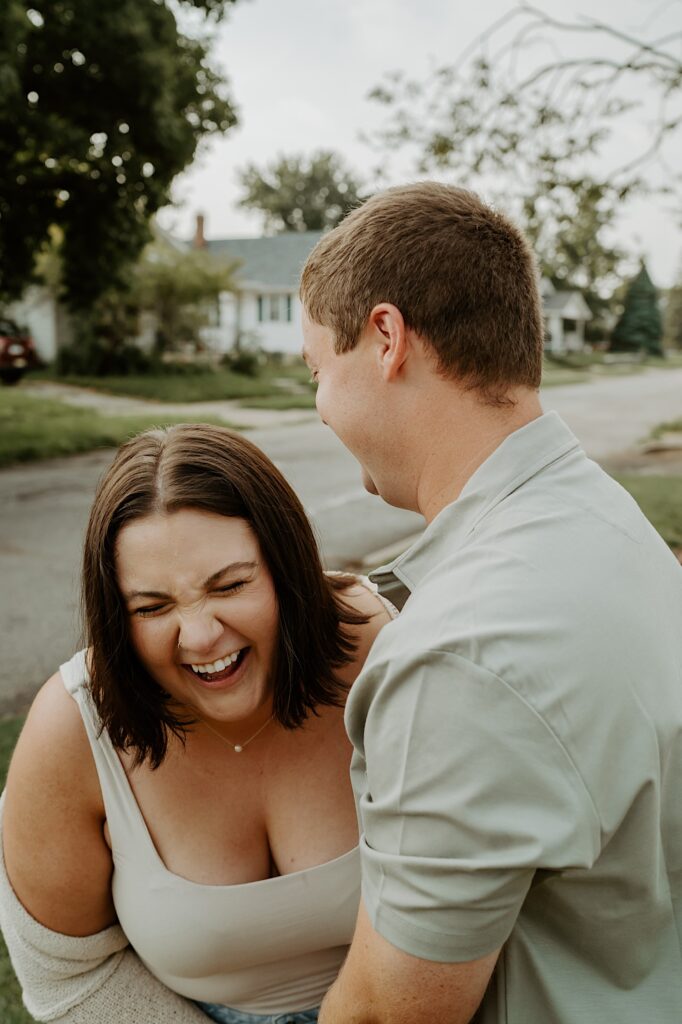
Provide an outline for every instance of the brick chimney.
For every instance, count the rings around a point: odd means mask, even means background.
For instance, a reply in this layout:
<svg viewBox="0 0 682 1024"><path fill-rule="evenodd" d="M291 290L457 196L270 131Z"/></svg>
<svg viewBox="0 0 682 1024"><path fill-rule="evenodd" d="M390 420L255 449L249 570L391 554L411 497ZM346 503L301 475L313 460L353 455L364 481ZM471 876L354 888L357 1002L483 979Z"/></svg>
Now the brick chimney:
<svg viewBox="0 0 682 1024"><path fill-rule="evenodd" d="M206 241L204 233L205 218L202 212L196 215L196 222L195 233L193 241L193 248L198 249L206 248Z"/></svg>

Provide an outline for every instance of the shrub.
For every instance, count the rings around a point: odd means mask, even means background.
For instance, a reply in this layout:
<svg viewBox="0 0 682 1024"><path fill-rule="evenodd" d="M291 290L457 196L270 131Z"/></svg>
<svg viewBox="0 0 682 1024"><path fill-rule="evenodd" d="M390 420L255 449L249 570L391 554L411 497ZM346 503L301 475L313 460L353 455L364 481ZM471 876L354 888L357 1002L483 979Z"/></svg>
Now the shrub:
<svg viewBox="0 0 682 1024"><path fill-rule="evenodd" d="M109 376L124 376L151 372L156 361L136 345L128 342L113 344L107 339L83 335L76 341L58 351L55 363L58 374L102 377Z"/></svg>
<svg viewBox="0 0 682 1024"><path fill-rule="evenodd" d="M226 353L221 361L222 365L228 368L234 373L253 378L257 377L261 374L262 362L259 353L248 349Z"/></svg>

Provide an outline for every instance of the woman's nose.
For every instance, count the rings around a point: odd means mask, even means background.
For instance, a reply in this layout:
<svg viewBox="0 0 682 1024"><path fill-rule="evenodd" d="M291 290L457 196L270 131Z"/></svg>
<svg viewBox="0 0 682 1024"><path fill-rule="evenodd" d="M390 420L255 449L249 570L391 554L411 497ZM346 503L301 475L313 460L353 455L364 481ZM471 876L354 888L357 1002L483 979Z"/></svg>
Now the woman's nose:
<svg viewBox="0 0 682 1024"><path fill-rule="evenodd" d="M214 616L205 611L182 617L180 621L178 643L187 654L201 655L215 653L218 657L221 652L216 652L214 649L224 629L223 624Z"/></svg>

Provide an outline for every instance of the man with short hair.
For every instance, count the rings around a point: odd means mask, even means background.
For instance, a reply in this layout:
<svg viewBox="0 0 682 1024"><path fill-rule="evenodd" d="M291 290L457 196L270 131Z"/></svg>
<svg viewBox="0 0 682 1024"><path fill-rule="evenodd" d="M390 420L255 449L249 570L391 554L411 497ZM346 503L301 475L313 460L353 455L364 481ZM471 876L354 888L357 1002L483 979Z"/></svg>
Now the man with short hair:
<svg viewBox="0 0 682 1024"><path fill-rule="evenodd" d="M323 1005L319 1024L464 1024L474 1018L482 1024L674 1024L682 1020L682 808L682 574L676 560L627 494L587 457L556 413L543 414L539 400L543 330L534 259L522 235L507 219L464 190L426 182L377 194L319 242L303 270L304 356L316 381L319 414L361 463L366 486L391 504L423 513L427 529L411 549L375 576L382 590L403 608L400 618L383 629L347 702L346 722L354 747L352 772L361 829L362 901L355 935L345 966Z"/></svg>

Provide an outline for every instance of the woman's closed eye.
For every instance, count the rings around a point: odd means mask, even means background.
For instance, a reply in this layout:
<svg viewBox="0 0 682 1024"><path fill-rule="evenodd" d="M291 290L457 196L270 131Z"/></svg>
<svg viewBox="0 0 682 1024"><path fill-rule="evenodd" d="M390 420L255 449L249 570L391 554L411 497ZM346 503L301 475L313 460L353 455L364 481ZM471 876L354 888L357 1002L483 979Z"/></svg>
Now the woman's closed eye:
<svg viewBox="0 0 682 1024"><path fill-rule="evenodd" d="M166 603L157 604L133 609L132 614L141 617L145 617L160 613L167 609L170 606Z"/></svg>
<svg viewBox="0 0 682 1024"><path fill-rule="evenodd" d="M244 581L237 581L233 583L216 588L211 592L220 595L235 593L243 588L248 581L242 580Z"/></svg>

